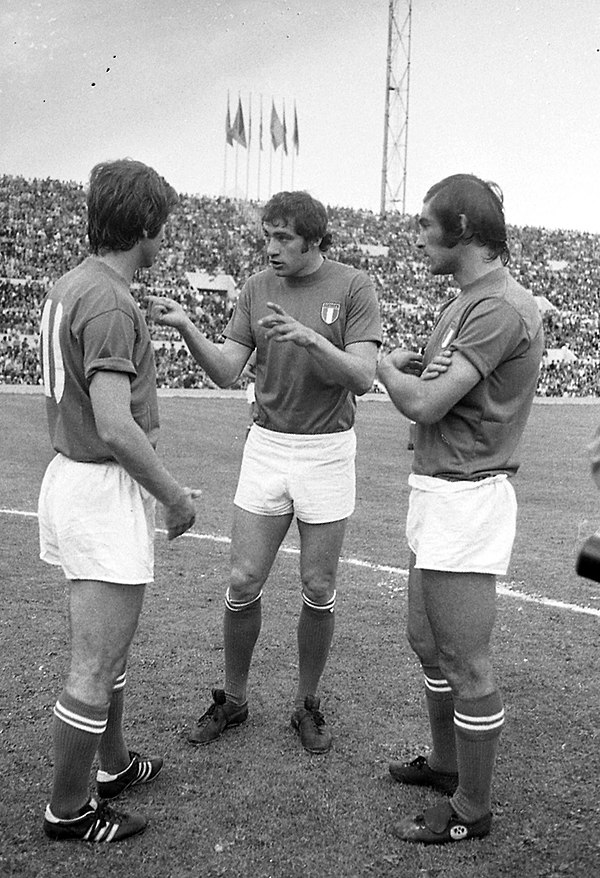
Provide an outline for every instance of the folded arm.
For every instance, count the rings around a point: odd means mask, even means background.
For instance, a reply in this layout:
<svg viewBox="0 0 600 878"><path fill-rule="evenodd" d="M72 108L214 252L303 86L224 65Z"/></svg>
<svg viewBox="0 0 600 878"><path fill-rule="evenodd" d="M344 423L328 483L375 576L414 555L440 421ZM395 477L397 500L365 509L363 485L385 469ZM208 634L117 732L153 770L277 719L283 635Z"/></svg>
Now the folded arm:
<svg viewBox="0 0 600 878"><path fill-rule="evenodd" d="M381 360L378 370L378 377L385 387L396 408L408 418L422 424L432 424L438 421L481 380L481 375L465 356L458 351L453 351L450 367L428 380L426 375L416 374L415 363L418 358L413 352L396 349Z"/></svg>

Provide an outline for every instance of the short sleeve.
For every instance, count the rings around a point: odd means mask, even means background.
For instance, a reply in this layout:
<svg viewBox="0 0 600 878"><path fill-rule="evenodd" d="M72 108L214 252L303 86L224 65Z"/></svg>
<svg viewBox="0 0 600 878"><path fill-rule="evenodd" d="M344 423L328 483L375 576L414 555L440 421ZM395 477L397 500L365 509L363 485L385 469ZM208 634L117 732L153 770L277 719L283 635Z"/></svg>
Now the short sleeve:
<svg viewBox="0 0 600 878"><path fill-rule="evenodd" d="M372 341L380 345L382 340L382 334L380 308L376 292L372 282L368 276L361 272L354 279L349 302L344 338L344 345L361 342Z"/></svg>
<svg viewBox="0 0 600 878"><path fill-rule="evenodd" d="M491 297L478 302L469 312L466 320L459 328L451 347L461 352L485 379L498 365L518 353L520 348L528 345L528 335L524 322L516 310L507 302L496 297Z"/></svg>
<svg viewBox="0 0 600 878"><path fill-rule="evenodd" d="M225 337L251 348L255 347L251 326L250 297L250 280L243 287L235 305L233 313L223 333Z"/></svg>
<svg viewBox="0 0 600 878"><path fill-rule="evenodd" d="M123 372L133 376L137 374L133 361L133 354L135 342L135 325L131 316L119 308L114 308L96 315L86 322L83 328L84 371L88 382L96 371L108 371Z"/></svg>

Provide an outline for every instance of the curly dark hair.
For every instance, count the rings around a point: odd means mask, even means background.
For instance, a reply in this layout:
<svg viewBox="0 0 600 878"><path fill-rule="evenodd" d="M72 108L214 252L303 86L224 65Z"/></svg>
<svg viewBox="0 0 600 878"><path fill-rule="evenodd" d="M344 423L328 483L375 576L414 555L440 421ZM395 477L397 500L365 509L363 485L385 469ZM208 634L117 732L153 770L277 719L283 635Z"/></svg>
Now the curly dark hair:
<svg viewBox="0 0 600 878"><path fill-rule="evenodd" d="M263 209L262 218L262 223L293 225L296 233L304 238L306 243L310 243L320 239L319 249L324 252L331 246L333 236L327 231L328 219L327 212L323 204L314 198L306 191L282 191L272 196Z"/></svg>

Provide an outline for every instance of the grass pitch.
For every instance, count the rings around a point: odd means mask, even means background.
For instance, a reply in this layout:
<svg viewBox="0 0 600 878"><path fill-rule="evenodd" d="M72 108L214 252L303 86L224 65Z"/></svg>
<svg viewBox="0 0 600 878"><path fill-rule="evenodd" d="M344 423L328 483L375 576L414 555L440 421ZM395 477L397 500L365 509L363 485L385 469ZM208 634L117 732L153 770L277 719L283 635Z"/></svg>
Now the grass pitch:
<svg viewBox="0 0 600 878"><path fill-rule="evenodd" d="M319 878L366 876L413 878L553 878L600 873L599 645L600 587L574 575L575 555L584 537L600 527L600 497L590 478L586 446L600 421L600 406L536 404L522 446L522 467L515 484L519 501L519 530L509 573L499 589L495 660L507 714L494 785L494 825L489 838L438 849L402 844L389 833L395 818L417 812L436 798L432 791L399 787L388 777L387 764L394 757L411 757L429 744L420 673L404 637L406 552L403 532L411 454L407 449L407 424L386 400L359 402L358 504L348 530L340 571L335 638L321 693L324 713L334 735L334 749L325 757L306 755L288 724L297 671L295 628L300 605L296 530L293 525L265 589L263 628L251 669L249 721L206 748L191 749L183 737L189 722L207 707L210 687L222 683L222 605L227 576L231 505L249 412L244 399L162 397L162 456L182 483L204 489L193 533L168 545L163 533L157 537L156 583L150 586L128 673L127 725L131 747L165 756L166 768L155 784L126 793L122 805L151 817L145 835L120 845L96 846L47 841L40 826L51 783L50 711L60 689L67 658L66 588L61 574L37 560L36 500L40 481L50 454L41 395L0 394L0 498L2 611L0 615L0 875L46 878L117 875L133 878L186 878L192 876Z"/></svg>

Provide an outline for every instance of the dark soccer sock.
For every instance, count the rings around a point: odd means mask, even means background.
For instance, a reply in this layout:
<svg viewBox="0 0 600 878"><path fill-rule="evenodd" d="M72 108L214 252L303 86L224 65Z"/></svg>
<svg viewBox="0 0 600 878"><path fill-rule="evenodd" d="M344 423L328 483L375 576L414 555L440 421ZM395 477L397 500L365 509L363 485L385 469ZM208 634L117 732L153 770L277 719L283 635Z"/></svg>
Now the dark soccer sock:
<svg viewBox="0 0 600 878"><path fill-rule="evenodd" d="M246 603L234 601L230 598L228 589L225 599L224 630L225 665L225 691L227 700L239 705L245 704L247 700L247 683L253 652L261 629L262 619L262 589L257 597Z"/></svg>
<svg viewBox="0 0 600 878"><path fill-rule="evenodd" d="M124 708L124 699L126 679L125 671L115 680L111 702L109 709L106 729L100 740L98 751L100 769L111 774L117 774L124 770L130 763L129 751L125 743L123 734L122 723Z"/></svg>
<svg viewBox="0 0 600 878"><path fill-rule="evenodd" d="M54 779L51 806L52 813L59 818L65 818L75 814L88 799L89 775L100 737L104 733L107 722L107 709L88 705L76 699L63 690L54 707L53 727Z"/></svg>
<svg viewBox="0 0 600 878"><path fill-rule="evenodd" d="M303 592L302 597L303 602L298 624L297 635L299 658L299 679L295 702L295 707L303 707L306 695L316 695L318 687L329 653L334 631L336 592L326 605L318 605L310 601Z"/></svg>
<svg viewBox="0 0 600 878"><path fill-rule="evenodd" d="M438 667L423 666L425 685L425 696L429 717L432 740L432 750L428 757L428 764L434 770L447 773L455 773L457 769L456 747L454 721L454 700L450 686Z"/></svg>
<svg viewBox="0 0 600 878"><path fill-rule="evenodd" d="M455 699L455 727L459 780L459 786L451 801L452 805L459 816L466 821L473 822L491 810L491 786L498 744L504 721L504 710L500 693L496 691L479 699L467 700Z"/></svg>

